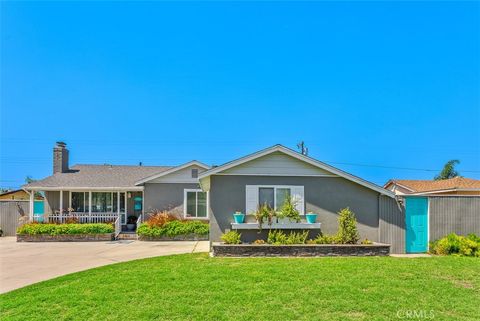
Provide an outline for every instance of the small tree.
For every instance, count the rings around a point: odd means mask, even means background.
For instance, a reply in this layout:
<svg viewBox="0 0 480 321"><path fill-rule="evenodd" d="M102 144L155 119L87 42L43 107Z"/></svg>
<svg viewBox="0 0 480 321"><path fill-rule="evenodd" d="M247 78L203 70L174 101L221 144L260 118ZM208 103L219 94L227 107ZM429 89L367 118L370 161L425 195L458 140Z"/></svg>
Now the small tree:
<svg viewBox="0 0 480 321"><path fill-rule="evenodd" d="M455 166L459 164L461 162L458 160L449 160L444 166L442 170L439 174L434 177L434 180L441 180L453 178L459 176L459 172L455 171Z"/></svg>
<svg viewBox="0 0 480 321"><path fill-rule="evenodd" d="M356 224L357 223L354 212L347 207L339 211L339 228L337 236L337 241L342 244L355 244L359 241L359 236Z"/></svg>

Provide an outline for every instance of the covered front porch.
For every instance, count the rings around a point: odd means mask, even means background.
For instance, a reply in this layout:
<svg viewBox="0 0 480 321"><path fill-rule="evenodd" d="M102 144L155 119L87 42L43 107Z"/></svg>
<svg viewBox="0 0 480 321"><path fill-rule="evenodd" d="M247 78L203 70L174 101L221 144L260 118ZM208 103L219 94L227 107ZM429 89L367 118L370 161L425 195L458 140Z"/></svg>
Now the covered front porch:
<svg viewBox="0 0 480 321"><path fill-rule="evenodd" d="M62 223L115 223L121 231L134 230L136 224L141 222L144 212L144 195L143 188L120 190L103 190L83 189L61 190L51 190L47 189L30 191L30 203L33 204L35 192L43 192L45 196L44 207L44 214L40 215L34 214L33 206L30 206L30 220L37 222Z"/></svg>

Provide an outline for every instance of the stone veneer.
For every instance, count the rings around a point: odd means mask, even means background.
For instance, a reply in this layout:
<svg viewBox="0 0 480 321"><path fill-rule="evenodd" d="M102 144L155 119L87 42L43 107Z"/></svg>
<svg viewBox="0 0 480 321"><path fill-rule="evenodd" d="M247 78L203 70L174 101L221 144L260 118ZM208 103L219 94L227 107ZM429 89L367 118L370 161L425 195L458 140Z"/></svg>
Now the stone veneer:
<svg viewBox="0 0 480 321"><path fill-rule="evenodd" d="M204 241L209 240L209 236L207 235L202 235L190 234L188 235L180 235L172 237L165 236L157 237L144 236L140 235L138 236L138 240L145 241Z"/></svg>
<svg viewBox="0 0 480 321"><path fill-rule="evenodd" d="M107 233L105 234L69 234L55 235L39 234L33 235L21 234L17 234L17 242L81 242L104 241L110 241L114 239L114 233Z"/></svg>
<svg viewBox="0 0 480 321"><path fill-rule="evenodd" d="M325 244L319 245L313 244L291 245L245 244L233 245L221 243L212 243L212 255L220 257L310 257L355 256L388 256L390 252L390 245L386 244L376 243L367 245L359 244L345 244L339 245Z"/></svg>

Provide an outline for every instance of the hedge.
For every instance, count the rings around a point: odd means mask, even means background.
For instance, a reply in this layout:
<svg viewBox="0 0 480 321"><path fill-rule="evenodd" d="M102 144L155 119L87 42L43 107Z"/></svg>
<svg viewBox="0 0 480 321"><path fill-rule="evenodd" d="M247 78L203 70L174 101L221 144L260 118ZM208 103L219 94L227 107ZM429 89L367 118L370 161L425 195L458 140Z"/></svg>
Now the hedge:
<svg viewBox="0 0 480 321"><path fill-rule="evenodd" d="M470 234L466 236L463 236L452 233L440 239L430 243L430 247L429 252L433 254L442 255L472 256L476 257L480 257L480 237L474 234Z"/></svg>
<svg viewBox="0 0 480 321"><path fill-rule="evenodd" d="M146 223L142 223L137 230L137 234L140 236L157 237L165 236L172 237L182 235L196 234L197 235L209 235L209 224L207 223L196 221L180 221L176 220L174 221L170 221L166 223L162 226L150 226Z"/></svg>
<svg viewBox="0 0 480 321"><path fill-rule="evenodd" d="M17 229L17 234L36 235L44 234L49 235L57 235L80 234L100 234L113 233L114 229L112 224L99 223L85 224L52 224L32 223L22 225L22 226Z"/></svg>

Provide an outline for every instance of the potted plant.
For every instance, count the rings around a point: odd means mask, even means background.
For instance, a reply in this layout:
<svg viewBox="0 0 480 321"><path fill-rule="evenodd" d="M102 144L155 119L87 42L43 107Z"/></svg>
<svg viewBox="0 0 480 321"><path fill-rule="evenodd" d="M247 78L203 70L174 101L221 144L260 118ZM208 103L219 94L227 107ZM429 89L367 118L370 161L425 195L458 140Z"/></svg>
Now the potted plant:
<svg viewBox="0 0 480 321"><path fill-rule="evenodd" d="M137 218L136 216L130 215L132 216L128 216L127 221L127 230L130 231L134 231L136 226Z"/></svg>
<svg viewBox="0 0 480 321"><path fill-rule="evenodd" d="M317 218L317 214L310 212L309 211L306 215L306 219L307 223L311 224L315 223Z"/></svg>
<svg viewBox="0 0 480 321"><path fill-rule="evenodd" d="M284 212L280 210L276 212L277 222L280 224L285 224L289 223L289 219L285 216Z"/></svg>
<svg viewBox="0 0 480 321"><path fill-rule="evenodd" d="M299 212L296 208L296 204L291 197L287 197L284 202L281 209L282 215L285 218L290 222L294 222L296 223L300 222L300 217Z"/></svg>
<svg viewBox="0 0 480 321"><path fill-rule="evenodd" d="M244 223L245 218L245 214L241 213L240 211L236 211L233 215L235 223L240 224L240 223Z"/></svg>
<svg viewBox="0 0 480 321"><path fill-rule="evenodd" d="M266 224L271 225L273 222L275 216L275 212L270 208L270 206L265 203L265 204L259 206L257 210L254 214L257 221L259 225L259 229L261 229L262 228L262 224Z"/></svg>

